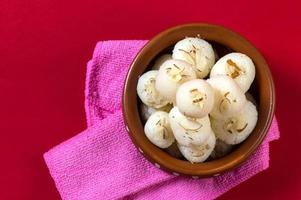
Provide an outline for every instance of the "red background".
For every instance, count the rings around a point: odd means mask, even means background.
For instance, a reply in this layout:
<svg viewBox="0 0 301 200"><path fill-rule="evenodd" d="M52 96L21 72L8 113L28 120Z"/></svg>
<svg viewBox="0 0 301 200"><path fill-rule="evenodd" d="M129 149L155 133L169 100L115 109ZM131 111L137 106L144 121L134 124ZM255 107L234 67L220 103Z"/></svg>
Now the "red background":
<svg viewBox="0 0 301 200"><path fill-rule="evenodd" d="M301 199L301 178L300 145L301 135L296 127L300 124L301 77L300 73L301 31L301 5L295 1L219 1L180 1L174 0L170 2L160 1L117 1L113 0L105 1L38 0L0 0L0 134L1 132L0 147L1 153L0 199L39 199L48 200L61 199L43 161L42 154L50 148L84 130L86 126L84 108L84 86L86 63L92 55L93 49L97 41L111 39L148 39L168 27L188 22L206 22L220 24L239 32L255 44L267 59L273 73L277 91L277 104L276 111L281 132L281 140L271 143L271 155L270 168L228 192L220 199L253 199L257 198L274 199Z"/></svg>

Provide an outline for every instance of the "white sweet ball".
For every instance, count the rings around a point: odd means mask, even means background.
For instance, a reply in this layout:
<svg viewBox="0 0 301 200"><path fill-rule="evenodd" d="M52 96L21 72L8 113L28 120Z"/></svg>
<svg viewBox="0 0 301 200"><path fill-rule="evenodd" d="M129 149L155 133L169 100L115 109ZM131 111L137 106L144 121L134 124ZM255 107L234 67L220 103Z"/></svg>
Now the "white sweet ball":
<svg viewBox="0 0 301 200"><path fill-rule="evenodd" d="M217 61L213 67L211 71L210 76L211 77L218 75L227 75L235 80L242 90L245 92L249 89L255 77L255 66L251 59L247 55L240 53L231 53L224 56Z"/></svg>
<svg viewBox="0 0 301 200"><path fill-rule="evenodd" d="M211 86L205 81L201 79L196 79L183 83L179 88L176 95L176 104L180 111L185 115L189 117L200 118L204 117L209 114L213 108L214 102L214 92Z"/></svg>
<svg viewBox="0 0 301 200"><path fill-rule="evenodd" d="M242 109L246 102L246 98L244 93L233 79L225 75L219 75L211 78L206 81L211 85L211 86L214 90L215 95L214 99L215 101L213 109L210 114L212 116L216 118L221 118L228 117L232 116L236 114Z"/></svg>
<svg viewBox="0 0 301 200"><path fill-rule="evenodd" d="M152 70L145 73L139 78L137 86L137 93L142 102L147 105L156 108L160 108L168 104L168 101L162 97L156 89L155 87L156 79L156 78L158 74L158 70Z"/></svg>
<svg viewBox="0 0 301 200"><path fill-rule="evenodd" d="M216 119L212 117L211 118L211 122L212 128L217 137L221 140L228 144L238 144L245 140L248 137L255 127L257 122L258 116L258 114L255 106L249 101L247 101L247 102L243 108L240 113L239 113L235 116L223 119Z"/></svg>
<svg viewBox="0 0 301 200"><path fill-rule="evenodd" d="M185 146L195 145L199 145L203 143L207 140L212 131L210 124L210 121L208 116L206 116L202 118L189 118L185 116L181 113L177 107L175 107L170 111L169 115L169 119L172 131L173 131L174 136L179 144Z"/></svg>
<svg viewBox="0 0 301 200"><path fill-rule="evenodd" d="M161 67L160 67L155 86L156 89L160 94L162 96L166 99L172 103L174 103L176 98L176 93L179 86L185 82L196 78L196 76L195 72L190 64L189 64L184 61L172 59L171 60L165 61Z"/></svg>
<svg viewBox="0 0 301 200"><path fill-rule="evenodd" d="M199 78L203 78L207 76L215 62L215 54L213 49L211 45L206 41L202 39L198 38L188 37L176 43L175 47L174 47L172 56L174 59L178 59L183 60L191 64L194 68L197 74L198 79Z"/></svg>
<svg viewBox="0 0 301 200"><path fill-rule="evenodd" d="M203 162L209 157L213 150L215 146L216 139L214 133L211 133L208 138L203 144L196 146L191 146L187 147L187 146L178 145L178 147L180 151L185 158L192 163L198 163Z"/></svg>
<svg viewBox="0 0 301 200"><path fill-rule="evenodd" d="M143 121L147 121L147 120L154 112L159 111L164 111L168 113L172 109L172 105L170 104L168 104L160 108L157 108L157 109L146 105L142 103L140 105L140 113Z"/></svg>
<svg viewBox="0 0 301 200"><path fill-rule="evenodd" d="M159 70L160 66L166 61L172 59L172 55L170 54L164 54L160 56L156 59L154 64L152 68L154 70Z"/></svg>
<svg viewBox="0 0 301 200"><path fill-rule="evenodd" d="M215 147L210 156L213 159L217 159L223 157L231 152L234 147L234 145L231 145L226 143L219 139L217 139L216 142Z"/></svg>
<svg viewBox="0 0 301 200"><path fill-rule="evenodd" d="M171 129L170 126L169 120L168 113L161 111L157 111L150 116L145 125L144 130L145 134L150 141L155 145L161 148L166 148L170 146L175 140Z"/></svg>

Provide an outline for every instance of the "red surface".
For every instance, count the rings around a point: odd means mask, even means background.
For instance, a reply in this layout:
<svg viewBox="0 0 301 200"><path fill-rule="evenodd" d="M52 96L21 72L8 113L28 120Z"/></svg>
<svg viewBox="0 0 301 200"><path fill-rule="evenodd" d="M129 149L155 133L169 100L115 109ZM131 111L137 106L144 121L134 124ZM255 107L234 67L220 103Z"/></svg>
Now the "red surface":
<svg viewBox="0 0 301 200"><path fill-rule="evenodd" d="M270 65L275 80L277 92L277 114L282 135L280 140L272 143L270 168L228 192L220 199L301 199L301 171L300 148L301 134L297 127L300 123L301 103L301 64L300 59L301 45L301 4L296 1L219 1L175 1L170 2L158 1L150 1L144 4L142 0L128 1L94 1L22 0L0 0L0 7L0 128L1 136L0 143L1 157L0 199L39 199L48 200L61 199L42 159L43 152L85 129L84 96L84 86L86 62L91 58L93 49L97 41L109 39L148 39L168 27L188 22L207 22L221 24L242 34L260 49Z"/></svg>

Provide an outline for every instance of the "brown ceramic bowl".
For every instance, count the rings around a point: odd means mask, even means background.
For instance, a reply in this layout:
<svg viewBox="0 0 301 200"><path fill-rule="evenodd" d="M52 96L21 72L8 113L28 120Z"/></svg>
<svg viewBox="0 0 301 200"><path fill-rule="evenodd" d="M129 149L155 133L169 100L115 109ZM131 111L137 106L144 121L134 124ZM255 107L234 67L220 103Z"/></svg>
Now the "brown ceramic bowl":
<svg viewBox="0 0 301 200"><path fill-rule="evenodd" d="M143 155L146 158L158 168L177 174L187 175L197 177L204 177L213 176L237 167L245 161L259 146L266 135L271 123L274 112L275 104L275 90L271 74L268 66L265 60L258 50L253 45L240 35L230 30L220 26L208 24L187 24L168 29L160 33L151 40L143 47L134 60L127 75L124 88L123 99L123 113L125 121L130 137L135 145ZM147 138L144 133L143 123L139 114L139 106L140 102L137 97L136 90L137 83L139 76L149 69L156 57L163 53L171 52L173 45L178 41L186 37L190 36L194 37L198 36L208 41L217 51L220 57L229 52L240 52L249 56L253 61L256 67L256 77L249 91L256 99L258 106L258 121L256 127L247 139L242 143L231 153L222 158L215 160L197 164L193 164L187 161L178 159L171 156L161 149L152 144Z"/></svg>

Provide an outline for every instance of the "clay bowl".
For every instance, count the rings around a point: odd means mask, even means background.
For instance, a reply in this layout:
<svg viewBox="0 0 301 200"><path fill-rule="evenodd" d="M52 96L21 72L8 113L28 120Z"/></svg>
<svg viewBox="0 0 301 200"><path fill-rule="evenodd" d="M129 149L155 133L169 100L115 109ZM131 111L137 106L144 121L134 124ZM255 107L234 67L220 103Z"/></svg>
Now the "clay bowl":
<svg viewBox="0 0 301 200"><path fill-rule="evenodd" d="M266 135L271 123L273 117L275 105L275 90L271 74L268 66L265 60L258 50L253 45L240 35L220 26L208 24L188 24L175 27L162 32L156 36L143 47L134 60L127 75L124 87L123 100L123 113L128 132L133 142L137 148L143 155L147 159L157 167L175 174L187 175L195 177L205 177L214 176L239 166L254 152L261 143ZM249 137L232 152L224 157L219 159L197 164L193 164L185 160L178 159L171 156L161 149L152 144L146 137L144 133L144 125L139 115L139 106L140 102L137 96L136 91L137 81L140 75L149 70L148 67L152 66L153 61L162 53L171 52L172 48L176 42L188 36L194 37L198 36L208 41L217 51L220 57L230 52L241 52L251 57L256 67L256 77L249 91L255 98L258 105L258 121L256 127Z"/></svg>

